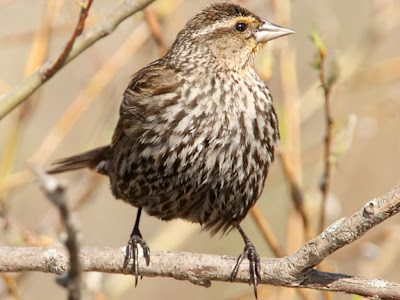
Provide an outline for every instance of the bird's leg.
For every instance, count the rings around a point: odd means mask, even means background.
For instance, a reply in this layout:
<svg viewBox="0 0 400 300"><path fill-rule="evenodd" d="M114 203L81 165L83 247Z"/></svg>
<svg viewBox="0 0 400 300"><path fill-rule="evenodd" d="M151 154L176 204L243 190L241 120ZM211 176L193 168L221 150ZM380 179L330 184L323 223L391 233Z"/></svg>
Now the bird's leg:
<svg viewBox="0 0 400 300"><path fill-rule="evenodd" d="M142 248L144 257L146 261L146 265L149 265L150 261L150 249L144 239L143 239L139 229L139 224L142 208L138 208L138 210L134 227L130 236L126 250L125 258L123 267L126 268L128 265L131 258L133 259L132 267L131 272L135 274L135 286L137 286L138 280L138 265L139 267L138 260L139 257L138 252L138 243Z"/></svg>
<svg viewBox="0 0 400 300"><path fill-rule="evenodd" d="M243 253L238 257L236 264L232 272L231 277L232 282L236 278L239 268L243 258L247 257L249 261L250 284L253 284L254 288L255 297L257 300L257 289L258 281L261 279L260 274L260 258L254 246L237 221L233 223L240 233L244 241L245 245Z"/></svg>

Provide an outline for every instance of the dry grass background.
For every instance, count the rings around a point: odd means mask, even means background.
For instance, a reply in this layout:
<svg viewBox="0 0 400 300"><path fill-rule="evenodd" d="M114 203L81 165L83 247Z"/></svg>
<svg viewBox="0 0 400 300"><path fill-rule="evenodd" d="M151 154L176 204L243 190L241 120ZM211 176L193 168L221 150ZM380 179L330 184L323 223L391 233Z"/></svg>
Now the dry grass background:
<svg viewBox="0 0 400 300"><path fill-rule="evenodd" d="M318 72L311 66L317 49L310 39L313 24L318 29L328 51L326 65L329 74L332 60L338 62L340 74L331 94L332 115L334 120L333 166L327 205L327 224L358 209L369 200L385 192L400 181L400 3L395 0L314 1L310 0L249 0L241 2L259 15L296 31L295 35L274 41L264 47L257 60L257 69L269 83L280 115L284 149L295 177L305 191L306 209L314 231L318 228L320 193L318 186L323 170L325 123L323 111L323 93L318 80ZM55 210L42 193L25 165L28 159L46 168L52 160L108 143L116 123L121 96L132 74L148 63L159 57L161 49L155 42L143 17L139 14L126 20L114 33L97 43L60 71L23 105L0 121L0 194L1 218L0 244L20 246L59 244L63 234ZM73 31L80 9L75 1L51 0L0 0L0 94L5 93L37 68L45 59L63 46ZM133 225L136 209L112 198L107 179L84 171L59 176L68 187L68 196L73 206L79 210L83 246L100 246L119 247L126 243ZM84 299L247 299L253 298L252 289L243 284L215 283L208 289L167 278L144 278L135 290L133 277L102 274L86 274ZM399 232L400 222L397 216L373 230L359 241L344 248L327 259L327 267L337 272L400 282ZM141 223L141 230L151 248L235 255L242 251L243 243L236 231L227 236L212 238L198 226L181 221L163 222L145 216ZM279 242L287 253L296 249L305 241L300 219L293 208L289 187L278 160L270 172L265 191L258 203L259 209L269 222ZM64 299L65 291L54 282L54 275L31 273L27 274L0 274L0 299ZM172 43L176 34L190 17L210 1L176 0L159 0L151 6L161 25L161 35L167 45ZM242 224L262 256L274 256L251 215ZM296 290L260 286L260 299L301 299ZM90 28L119 1L95 0L85 26ZM358 299L353 296L334 294L330 297L311 290L307 299Z"/></svg>

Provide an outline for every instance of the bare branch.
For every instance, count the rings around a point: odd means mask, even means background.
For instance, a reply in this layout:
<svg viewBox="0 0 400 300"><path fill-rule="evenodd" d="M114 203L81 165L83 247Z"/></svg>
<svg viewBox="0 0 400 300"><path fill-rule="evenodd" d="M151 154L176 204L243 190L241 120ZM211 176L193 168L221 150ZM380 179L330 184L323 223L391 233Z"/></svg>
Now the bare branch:
<svg viewBox="0 0 400 300"><path fill-rule="evenodd" d="M260 283L290 287L299 287L356 294L367 297L378 297L382 299L400 299L400 284L378 279L370 279L334 273L320 272L312 268L336 250L356 240L373 227L392 216L400 211L400 185L386 194L367 203L362 209L350 216L341 219L332 224L321 234L290 255L282 258L263 258L262 262ZM235 257L178 252L152 251L152 259L150 265L146 266L144 258L140 257L140 275L152 277L156 276L169 277L181 280L188 280L193 283L209 287L211 281L230 281L231 272L235 264ZM0 247L0 272L36 271L49 272L57 274L64 274L69 268L68 256L66 250L62 248L26 248ZM83 248L80 255L81 264L84 271L90 271L125 274L129 274L129 268L122 269L125 253L125 248L114 249L110 248ZM244 263L239 271L236 282L248 282L249 276L247 267Z"/></svg>
<svg viewBox="0 0 400 300"><path fill-rule="evenodd" d="M48 69L43 72L44 77L45 80L51 77L56 72L59 67L64 61L71 49L76 39L82 32L84 28L84 24L86 19L88 15L89 10L92 4L93 0L88 0L88 2L86 5L82 6L80 14L78 23L75 29L73 34L59 57L53 65Z"/></svg>
<svg viewBox="0 0 400 300"><path fill-rule="evenodd" d="M275 256L278 257L282 257L286 255L286 254L282 246L279 242L277 238L272 229L270 224L263 214L257 203L256 203L250 211L253 218L256 222L260 230ZM314 299L309 295L308 291L299 289L297 291L301 297L305 300Z"/></svg>
<svg viewBox="0 0 400 300"><path fill-rule="evenodd" d="M325 148L324 157L324 172L322 176L320 187L322 194L322 198L319 223L319 232L322 232L325 225L326 214L325 210L328 196L330 182L331 170L332 166L331 161L331 153L333 134L332 136L333 121L330 102L330 98L333 84L337 79L337 74L335 71L327 78L325 70L325 63L327 50L316 28L314 26L312 33L312 39L318 51L315 61L315 67L318 71L319 79L324 92L324 101L325 99L324 107L326 123Z"/></svg>
<svg viewBox="0 0 400 300"><path fill-rule="evenodd" d="M117 6L97 24L85 33L76 38L74 45L68 55L60 66L58 71L70 61L97 41L113 32L122 21L141 10L154 1L155 0L126 0ZM39 68L36 72L21 82L8 93L0 98L0 120L25 100L38 88L45 83L48 79L43 76L43 72L51 67L60 56L63 51L62 50Z"/></svg>
<svg viewBox="0 0 400 300"><path fill-rule="evenodd" d="M287 270L281 269L281 262L288 261L288 257L279 259L271 258L262 258L262 277L260 283L280 286L308 288L356 294L369 297L378 296L382 299L400 299L400 284L378 279L370 279L340 274L321 272L313 269L302 276L288 276ZM152 261L147 268L144 260L141 256L139 264L141 275L149 277L170 277L181 280L188 280L192 283L210 287L210 281L230 281L231 272L235 264L236 257L180 252L152 251ZM0 247L0 272L37 271L59 274L64 274L69 268L67 251L62 248ZM129 274L129 268L125 270L122 268L125 248L97 248L89 247L81 249L81 263L85 272L102 272L118 274ZM237 282L248 282L248 270L244 265L238 272Z"/></svg>
<svg viewBox="0 0 400 300"><path fill-rule="evenodd" d="M286 255L284 250L282 246L279 242L268 221L264 216L262 212L257 203L252 207L250 211L253 218L256 222L266 241L269 246L276 257L282 257Z"/></svg>
<svg viewBox="0 0 400 300"><path fill-rule="evenodd" d="M40 182L42 187L50 201L58 208L67 233L67 239L65 242L68 252L69 260L69 270L65 277L62 278L57 282L67 288L69 292L68 300L77 300L81 299L81 277L80 252L79 233L77 221L70 209L65 198L65 189L55 177L49 175L37 167L31 165L31 168L35 173Z"/></svg>
<svg viewBox="0 0 400 300"><path fill-rule="evenodd" d="M167 44L162 34L161 26L157 15L151 7L147 7L147 8L143 10L145 19L149 26L151 30L152 35L156 43L160 53L162 56L165 55L168 49Z"/></svg>
<svg viewBox="0 0 400 300"><path fill-rule="evenodd" d="M303 191L300 185L297 181L296 177L288 161L288 158L281 146L276 149L276 155L280 160L283 172L290 186L292 199L295 207L301 216L306 237L309 239L313 238L315 235L308 217L305 210L304 205L304 200Z"/></svg>

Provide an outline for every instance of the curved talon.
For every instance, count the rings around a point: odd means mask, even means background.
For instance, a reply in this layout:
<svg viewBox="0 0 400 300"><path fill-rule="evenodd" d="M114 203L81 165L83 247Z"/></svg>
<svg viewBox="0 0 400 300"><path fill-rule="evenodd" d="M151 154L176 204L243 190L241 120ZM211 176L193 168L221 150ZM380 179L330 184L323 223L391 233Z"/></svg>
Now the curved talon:
<svg viewBox="0 0 400 300"><path fill-rule="evenodd" d="M240 265L243 259L246 255L246 254L244 251L240 256L239 254L237 261L233 270L231 274L231 280L232 282L236 279L239 268Z"/></svg>
<svg viewBox="0 0 400 300"><path fill-rule="evenodd" d="M142 246L143 251L143 255L145 259L147 267L150 262L150 249L145 241L142 236L139 230L134 230L131 235L126 248L125 258L123 266L125 268L127 267L131 258L133 259L132 265L131 272L135 274L135 287L137 286L139 274L139 252L138 245Z"/></svg>
<svg viewBox="0 0 400 300"><path fill-rule="evenodd" d="M232 272L231 276L231 280L234 281L237 275L239 268L240 264L245 256L249 261L250 286L252 284L253 284L255 297L257 300L257 289L258 281L261 280L260 271L260 258L253 244L249 241L247 241L243 252L238 258L235 266Z"/></svg>

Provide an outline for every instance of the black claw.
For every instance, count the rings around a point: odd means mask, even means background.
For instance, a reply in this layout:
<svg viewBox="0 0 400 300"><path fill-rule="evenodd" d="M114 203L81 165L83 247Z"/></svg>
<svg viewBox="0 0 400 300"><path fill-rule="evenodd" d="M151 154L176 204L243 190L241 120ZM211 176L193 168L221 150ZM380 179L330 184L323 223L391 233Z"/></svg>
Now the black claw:
<svg viewBox="0 0 400 300"><path fill-rule="evenodd" d="M231 276L231 280L234 281L237 275L239 268L240 265L244 257L247 257L249 261L250 285L253 284L255 297L257 300L257 288L258 282L261 278L260 273L260 258L253 244L249 241L247 241L243 252L238 258L235 266L232 272Z"/></svg>
<svg viewBox="0 0 400 300"><path fill-rule="evenodd" d="M131 235L126 248L125 258L123 266L125 268L127 267L131 258L133 259L132 265L131 272L135 274L135 287L137 286L139 274L139 252L138 245L142 246L143 251L143 255L145 259L147 267L150 262L150 249L145 241L142 236L139 230L134 230Z"/></svg>
<svg viewBox="0 0 400 300"><path fill-rule="evenodd" d="M239 268L240 265L243 259L246 255L246 253L244 252L240 255L239 255L235 266L231 274L231 280L232 282L236 279Z"/></svg>

